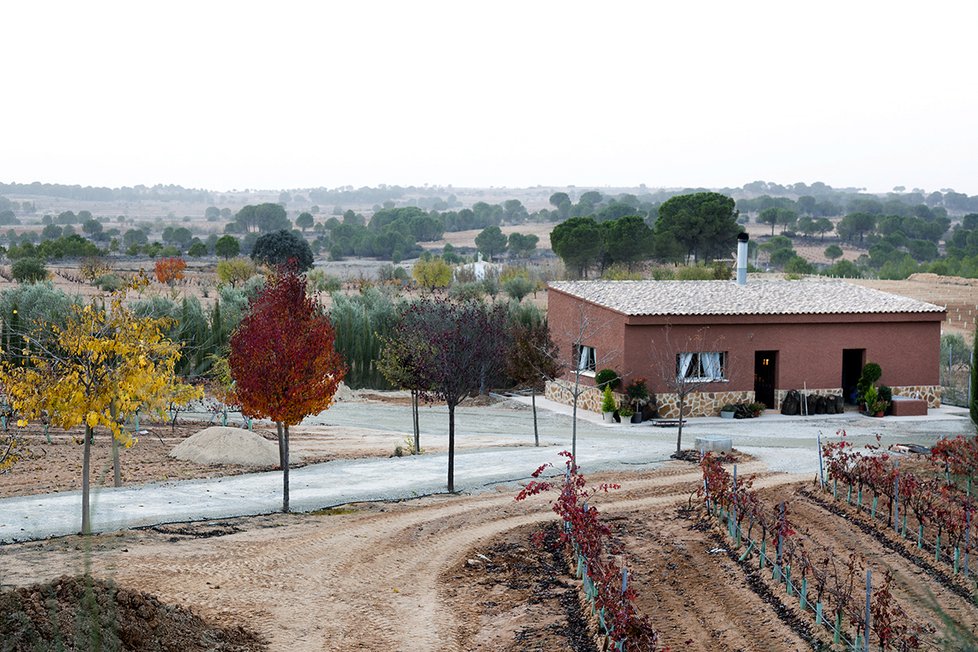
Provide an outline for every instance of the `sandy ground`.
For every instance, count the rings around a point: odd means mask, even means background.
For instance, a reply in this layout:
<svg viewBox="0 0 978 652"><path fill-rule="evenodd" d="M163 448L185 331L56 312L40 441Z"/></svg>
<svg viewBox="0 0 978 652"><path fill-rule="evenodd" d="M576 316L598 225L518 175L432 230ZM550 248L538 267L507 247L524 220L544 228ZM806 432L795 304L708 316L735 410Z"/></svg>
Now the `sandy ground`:
<svg viewBox="0 0 978 652"><path fill-rule="evenodd" d="M66 432L53 428L49 429L50 444L40 427L9 430L18 440L20 460L10 472L0 474L0 498L79 489L82 463L82 429ZM162 481L220 477L273 469L231 465L203 465L168 457L170 450L188 437L213 424L205 422L179 423L175 429L165 425L150 425L141 432L134 448L121 450L121 473L124 486ZM334 460L379 457L391 457L398 446L407 449L406 435L395 431L337 425L325 426L296 426L290 429L290 449L302 456L302 464L292 464L293 468ZM106 433L96 433L96 443L92 448L92 475L95 486L112 486L111 441ZM473 435L458 439L458 450L525 445L523 440L502 436L493 437ZM255 425L255 432L273 442L278 442L274 425ZM426 436L421 443L426 453L442 452L445 445Z"/></svg>
<svg viewBox="0 0 978 652"><path fill-rule="evenodd" d="M531 649L511 646L519 633L537 622L519 590L500 583L477 581L463 571L468 560L496 554L500 541L523 536L523 547L531 545L518 528L554 520L545 495L524 503L514 503L515 486L501 486L494 492L466 497L439 496L398 503L359 504L302 516L279 515L157 528L96 536L87 541L72 537L2 547L4 585L22 585L77 571L90 562L95 574L153 594L168 602L190 606L207 618L226 624L247 624L269 639L273 650L474 650ZM700 477L697 468L677 463L659 471L627 475L622 490L601 498L601 507L609 513L641 513L651 527L674 518L675 508L684 504ZM762 641L799 641L789 628L770 615ZM687 608L681 604L651 614L661 629L671 620L676 630L687 617ZM702 642L688 649L713 649L714 633L686 631L680 636ZM727 589L750 601L751 590L733 576ZM545 616L559 626L567 617L557 610ZM740 637L746 641L756 624L742 623ZM760 483L784 483L790 476L770 476ZM706 586L698 590L704 602L713 591ZM636 570L643 582L654 579ZM771 649L762 644L742 649Z"/></svg>
<svg viewBox="0 0 978 652"><path fill-rule="evenodd" d="M540 527L555 522L546 494L518 504L512 499L519 487L510 482L475 495L438 495L403 501L350 504L300 515L281 514L163 525L81 538L76 536L0 546L0 586L22 586L91 568L95 575L154 595L165 602L188 607L210 621L229 626L245 625L268 640L270 650L593 650L582 636L578 582L571 577L560 555L538 550L531 538ZM619 541L624 544L640 610L651 617L665 644L676 650L811 650L811 619L799 614L794 601L732 553L716 528L700 522L697 510L686 509L702 478L696 465L674 462L652 471L613 471L590 477L591 482L621 482L621 489L594 499ZM741 474L760 473L755 484L768 502L787 501L790 516L819 543L841 556L858 549L879 576L886 568L895 574L894 596L914 619L939 625L943 613L966 633L978 627L978 608L899 553L852 524L859 518L835 514L808 496L812 475L772 474L759 461L740 464ZM347 432L336 449L363 453L370 434ZM928 642L932 649L943 649L937 635ZM74 443L57 444L78 455Z"/></svg>

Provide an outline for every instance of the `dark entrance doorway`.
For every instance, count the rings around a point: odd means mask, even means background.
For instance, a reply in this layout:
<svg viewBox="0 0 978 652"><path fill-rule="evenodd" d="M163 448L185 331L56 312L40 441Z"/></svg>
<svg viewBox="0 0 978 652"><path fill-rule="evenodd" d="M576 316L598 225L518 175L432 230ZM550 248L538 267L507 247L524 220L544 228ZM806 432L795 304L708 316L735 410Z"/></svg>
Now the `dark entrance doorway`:
<svg viewBox="0 0 978 652"><path fill-rule="evenodd" d="M755 383L754 381L755 401L765 404L769 408L775 408L775 389L776 371L777 351L756 351L754 369Z"/></svg>
<svg viewBox="0 0 978 652"><path fill-rule="evenodd" d="M858 380L861 374L865 356L865 349L844 349L842 355L842 375L841 384L843 391L845 402L849 404L856 404L856 388Z"/></svg>

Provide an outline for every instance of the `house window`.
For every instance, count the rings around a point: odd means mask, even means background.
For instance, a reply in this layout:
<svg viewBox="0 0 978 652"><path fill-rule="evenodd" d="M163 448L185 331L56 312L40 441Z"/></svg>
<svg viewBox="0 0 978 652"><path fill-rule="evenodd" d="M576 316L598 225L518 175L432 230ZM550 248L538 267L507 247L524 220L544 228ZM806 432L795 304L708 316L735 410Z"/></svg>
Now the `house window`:
<svg viewBox="0 0 978 652"><path fill-rule="evenodd" d="M586 375L593 375L596 370L596 355L594 347L581 345L577 345L576 348L577 371Z"/></svg>
<svg viewBox="0 0 978 652"><path fill-rule="evenodd" d="M726 380L726 352L683 352L676 355L676 363L677 379L693 382L706 382Z"/></svg>

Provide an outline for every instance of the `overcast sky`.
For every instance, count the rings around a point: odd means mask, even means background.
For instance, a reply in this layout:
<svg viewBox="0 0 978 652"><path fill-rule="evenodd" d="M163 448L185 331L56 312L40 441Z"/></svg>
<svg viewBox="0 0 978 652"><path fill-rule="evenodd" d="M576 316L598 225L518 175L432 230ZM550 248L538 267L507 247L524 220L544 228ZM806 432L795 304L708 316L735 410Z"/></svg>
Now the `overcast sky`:
<svg viewBox="0 0 978 652"><path fill-rule="evenodd" d="M3 8L0 181L35 181L108 186L167 183L218 190L388 184L479 186L738 186L751 180L822 182L885 192L897 185L978 193L978 2L885 2L458 2L117 2L8 2Z"/></svg>

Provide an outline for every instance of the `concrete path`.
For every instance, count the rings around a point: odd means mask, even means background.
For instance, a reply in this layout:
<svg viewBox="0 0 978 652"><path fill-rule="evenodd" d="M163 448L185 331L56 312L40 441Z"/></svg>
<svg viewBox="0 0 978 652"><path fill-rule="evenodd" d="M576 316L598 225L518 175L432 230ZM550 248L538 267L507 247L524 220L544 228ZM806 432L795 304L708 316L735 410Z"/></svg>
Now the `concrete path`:
<svg viewBox="0 0 978 652"><path fill-rule="evenodd" d="M842 428L856 444L873 442L878 432L887 444L900 441L929 444L941 436L973 432L966 410L944 408L924 417L872 419L853 413L802 418L768 414L756 419L735 421L716 418L690 419L683 431L683 448L691 448L697 435L724 435L732 437L734 446L765 461L774 471L817 473L817 436L832 437ZM171 522L271 513L281 508L282 472L265 472L214 479L170 482L129 487L101 489L93 493L93 530L106 531ZM428 454L407 458L340 460L291 470L290 497L293 511L308 511L355 501L407 498L444 491L447 471L446 454ZM560 468L563 460L556 453L571 447L570 408L539 398L541 445L461 450L455 458L456 490L481 492L500 484L525 480L536 467L549 462ZM657 428L649 424L603 424L597 414L578 412L578 459L584 471L647 468L667 461L676 444L677 428ZM80 530L80 491L0 499L0 542L31 540L74 533ZM457 410L457 437L497 434L532 442L532 419L530 410L506 403L488 407ZM406 406L352 402L339 404L303 423L367 427L400 432L410 431L410 409ZM448 413L442 405L423 408L421 415L422 440L445 437Z"/></svg>

